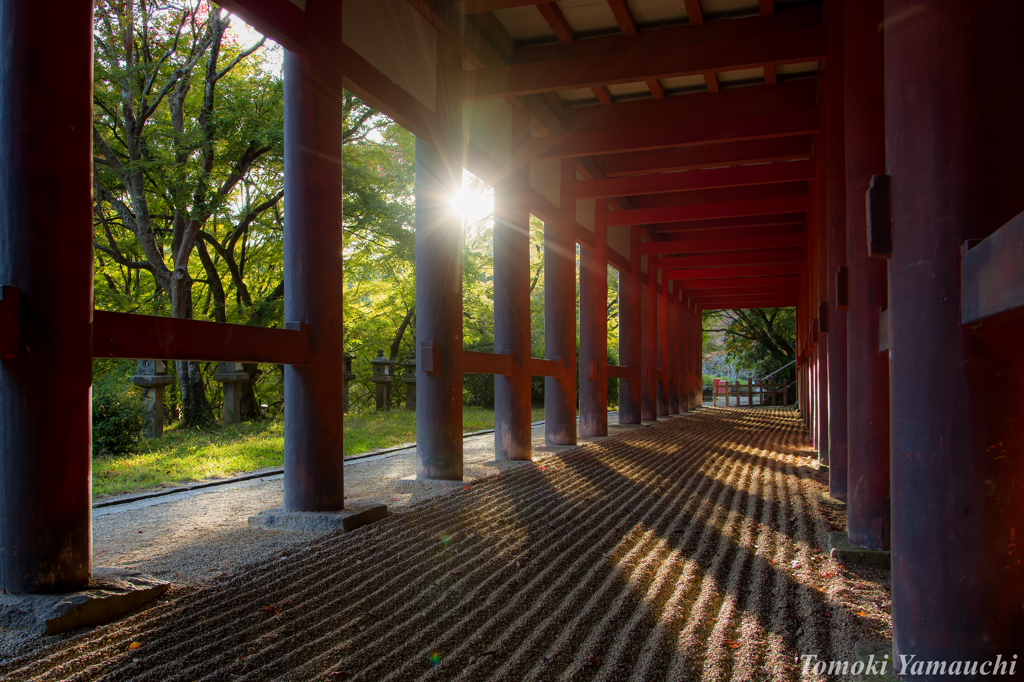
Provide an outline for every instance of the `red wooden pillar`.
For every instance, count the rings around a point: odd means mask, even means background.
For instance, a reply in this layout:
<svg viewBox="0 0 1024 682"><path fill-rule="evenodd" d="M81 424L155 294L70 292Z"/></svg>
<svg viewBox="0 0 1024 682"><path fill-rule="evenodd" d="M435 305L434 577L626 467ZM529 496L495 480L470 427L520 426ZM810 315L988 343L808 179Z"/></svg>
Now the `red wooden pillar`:
<svg viewBox="0 0 1024 682"><path fill-rule="evenodd" d="M819 464L829 465L830 459L828 397L828 336L827 323L822 319L823 301L825 297L827 257L826 202L827 155L827 105L819 108L821 130L816 137L815 154L816 176L813 186L814 200L813 226L815 237L814 269L812 274L813 296L812 301L813 331L816 335L816 392L815 396L816 416L816 437ZM819 85L819 100L827 102L827 76Z"/></svg>
<svg viewBox="0 0 1024 682"><path fill-rule="evenodd" d="M702 312L699 307L693 306L692 308L688 307L690 318L690 326L689 324L691 343L690 358L692 363L693 381L691 388L691 403L694 409L703 406L703 355L702 351L703 347Z"/></svg>
<svg viewBox="0 0 1024 682"><path fill-rule="evenodd" d="M53 6L31 0L0 0L0 244L0 284L19 289L21 303L16 356L0 361L0 586L7 593L64 592L85 586L91 574L91 415L92 227L91 200L93 15L91 2L64 2L56 20Z"/></svg>
<svg viewBox="0 0 1024 682"><path fill-rule="evenodd" d="M495 186L494 205L495 219L493 235L494 279L494 318L495 352L511 354L511 374L495 376L495 460L532 460L531 417L530 251L529 166L513 151L513 170ZM520 150L524 139L528 134L528 122L526 109L513 110L513 150Z"/></svg>
<svg viewBox="0 0 1024 682"><path fill-rule="evenodd" d="M461 188L463 139L461 105L458 96L458 75L461 71L461 59L457 37L445 32L438 32L438 128L435 140L416 139L416 335L418 350L417 375L417 479L459 480L463 479L462 313L462 272L463 228L461 218L451 209L451 197Z"/></svg>
<svg viewBox="0 0 1024 682"><path fill-rule="evenodd" d="M562 369L561 375L545 377L545 443L550 446L575 445L577 441L576 402L577 395L576 386L577 351L576 342L576 244L569 226L575 223L575 201L572 185L575 181L575 160L565 159L561 161L560 198L562 217L562 224L545 224L544 235L545 354L549 358L558 358Z"/></svg>
<svg viewBox="0 0 1024 682"><path fill-rule="evenodd" d="M656 256L647 256L647 283L641 289L641 412L643 421L656 421L657 415L657 294Z"/></svg>
<svg viewBox="0 0 1024 682"><path fill-rule="evenodd" d="M638 226L632 226L630 230L630 239L631 269L629 275L619 272L619 365L630 367L629 379L619 379L619 424L641 424L641 304L640 257L639 253L640 235Z"/></svg>
<svg viewBox="0 0 1024 682"><path fill-rule="evenodd" d="M827 82L826 97L826 209L827 255L826 283L828 336L827 341L829 435L829 495L836 499L845 500L847 496L847 449L848 417L847 386L847 330L845 301L840 305L836 288L837 273L846 264L846 193L844 127L844 99L843 0L827 0L825 8L829 43L825 78Z"/></svg>
<svg viewBox="0 0 1024 682"><path fill-rule="evenodd" d="M677 325L675 331L677 338L677 354L678 362L677 375L679 408L681 413L687 412L692 408L689 401L690 391L691 375L689 359L689 336L687 326L688 316L680 291L675 300L677 311Z"/></svg>
<svg viewBox="0 0 1024 682"><path fill-rule="evenodd" d="M656 300L657 338L657 416L666 418L670 413L670 391L668 383L668 377L670 372L668 303L667 280L658 288ZM655 279L658 274L655 270Z"/></svg>
<svg viewBox="0 0 1024 682"><path fill-rule="evenodd" d="M885 25L885 116L888 172L892 185L892 242L890 301L892 419L893 551L892 560L894 653L929 661L978 661L1013 660L1024 641L1024 557L1020 546L1024 525L1024 320L960 324L960 253L1024 210L1020 189L1024 181L1020 155L1024 140L1019 114L1024 108L1024 91L1003 81L1003 75L1024 70L1019 33L1024 21L1024 5L1019 3L885 2L885 17L907 17ZM990 274L1006 288L1019 271Z"/></svg>
<svg viewBox="0 0 1024 682"><path fill-rule="evenodd" d="M607 436L607 247L606 202L598 199L595 210L595 245L593 249L581 247L580 258L580 435L588 437Z"/></svg>
<svg viewBox="0 0 1024 682"><path fill-rule="evenodd" d="M865 0L845 4L845 116L847 183L847 260L849 271L848 348L848 421L852 426L848 438L848 530L850 542L869 549L889 549L889 381L887 357L879 351L879 310L886 305L886 262L877 258L870 258L867 249L865 195L872 175L885 173L883 37L879 29L884 20L882 0Z"/></svg>
<svg viewBox="0 0 1024 682"><path fill-rule="evenodd" d="M286 204L284 240L285 290L285 320L309 325L310 353L307 365L285 367L285 456L284 507L293 511L339 510L343 508L343 407L342 150L343 107L342 50L336 39L342 28L341 8L326 0L311 0L306 8L309 25L307 52L286 52L284 58L285 100L285 186Z"/></svg>
<svg viewBox="0 0 1024 682"><path fill-rule="evenodd" d="M669 414L680 414L678 370L679 365L678 352L678 309L676 302L679 293L671 289L671 283L666 281L667 327L666 331L667 343L667 356L666 381L668 389L669 407Z"/></svg>

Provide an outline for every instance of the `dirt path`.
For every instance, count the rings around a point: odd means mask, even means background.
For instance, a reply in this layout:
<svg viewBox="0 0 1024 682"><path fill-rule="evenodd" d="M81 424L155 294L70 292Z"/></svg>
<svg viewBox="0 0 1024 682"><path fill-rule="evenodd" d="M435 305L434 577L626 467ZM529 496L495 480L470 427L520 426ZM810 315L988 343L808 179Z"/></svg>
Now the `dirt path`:
<svg viewBox="0 0 1024 682"><path fill-rule="evenodd" d="M350 534L284 539L270 554L198 586L176 586L165 600L117 623L20 645L22 656L0 662L3 679L340 680L667 680L798 679L800 654L849 659L854 641L885 639L889 634L887 571L847 572L824 554L826 532L842 527L842 508L825 497L824 477L811 467L806 433L793 411L709 409L552 456L537 464L480 480L469 488L408 506L384 521Z"/></svg>

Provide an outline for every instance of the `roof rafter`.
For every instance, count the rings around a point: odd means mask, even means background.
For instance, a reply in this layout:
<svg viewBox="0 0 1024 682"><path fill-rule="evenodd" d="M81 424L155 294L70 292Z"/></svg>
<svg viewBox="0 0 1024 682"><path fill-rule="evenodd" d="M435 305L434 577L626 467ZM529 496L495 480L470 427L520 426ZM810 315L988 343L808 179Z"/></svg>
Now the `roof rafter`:
<svg viewBox="0 0 1024 682"><path fill-rule="evenodd" d="M777 236L754 237L742 239L716 239L682 242L642 242L639 247L641 255L655 255L684 254L782 248L792 248L805 245L807 238L803 235L779 235Z"/></svg>
<svg viewBox="0 0 1024 682"><path fill-rule="evenodd" d="M627 0L607 0L613 14L624 36L630 37L636 35L637 31L636 23Z"/></svg>
<svg viewBox="0 0 1024 682"><path fill-rule="evenodd" d="M808 135L747 141L732 142L640 152L614 154L603 157L602 164L608 177L624 177L652 173L691 170L741 164L766 163L810 158L811 139Z"/></svg>
<svg viewBox="0 0 1024 682"><path fill-rule="evenodd" d="M751 265L766 265L776 263L800 263L803 259L803 249L788 249L775 251L755 251L743 253L720 253L698 255L671 257L662 257L657 259L657 268L666 269L726 266Z"/></svg>
<svg viewBox="0 0 1024 682"><path fill-rule="evenodd" d="M797 162L734 167L686 172L624 177L578 183L575 187L576 198L581 199L605 197L656 194L690 190L707 189L810 180L815 178L815 167L812 161L795 161Z"/></svg>
<svg viewBox="0 0 1024 682"><path fill-rule="evenodd" d="M544 2L536 5L542 16L563 45L569 45L574 41L575 35L573 30L562 12L554 2Z"/></svg>

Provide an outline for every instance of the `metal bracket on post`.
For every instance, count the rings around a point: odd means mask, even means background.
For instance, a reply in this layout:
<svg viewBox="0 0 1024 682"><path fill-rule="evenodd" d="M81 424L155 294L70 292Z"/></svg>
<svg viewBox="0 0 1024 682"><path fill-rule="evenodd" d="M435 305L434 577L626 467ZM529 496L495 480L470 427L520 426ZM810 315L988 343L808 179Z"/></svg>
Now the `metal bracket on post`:
<svg viewBox="0 0 1024 682"><path fill-rule="evenodd" d="M440 371L439 352L439 344L434 341L421 341L419 363L420 367L424 373L432 374Z"/></svg>
<svg viewBox="0 0 1024 682"><path fill-rule="evenodd" d="M13 358L17 353L20 334L20 292L17 288L5 285L0 288L0 357L7 359Z"/></svg>
<svg viewBox="0 0 1024 682"><path fill-rule="evenodd" d="M587 379L596 379L596 360L587 360Z"/></svg>
<svg viewBox="0 0 1024 682"><path fill-rule="evenodd" d="M867 246L869 256L888 258L892 253L891 185L889 175L874 175L871 179L869 188L866 193L867 238L868 242Z"/></svg>
<svg viewBox="0 0 1024 682"><path fill-rule="evenodd" d="M819 329L821 333L828 333L828 304L826 300L819 303Z"/></svg>
<svg viewBox="0 0 1024 682"><path fill-rule="evenodd" d="M837 310L847 310L849 306L849 285L848 268L845 266L840 266L836 273L836 306Z"/></svg>

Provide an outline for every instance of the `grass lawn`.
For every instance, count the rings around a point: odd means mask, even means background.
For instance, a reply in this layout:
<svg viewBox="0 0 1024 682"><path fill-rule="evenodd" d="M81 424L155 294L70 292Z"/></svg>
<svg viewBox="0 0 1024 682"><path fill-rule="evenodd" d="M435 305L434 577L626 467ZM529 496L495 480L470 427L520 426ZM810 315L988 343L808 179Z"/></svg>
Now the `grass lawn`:
<svg viewBox="0 0 1024 682"><path fill-rule="evenodd" d="M223 478L243 472L283 465L283 420L277 419L272 421L225 426L207 430L190 431L170 429L160 438L143 440L136 454L125 457L96 457L93 462L93 493L96 497L183 484L208 479ZM369 412L345 416L345 457L415 441L415 416L403 410L387 413ZM466 407L464 411L464 432L494 428L494 412L480 408ZM543 420L543 408L533 409L533 421Z"/></svg>

